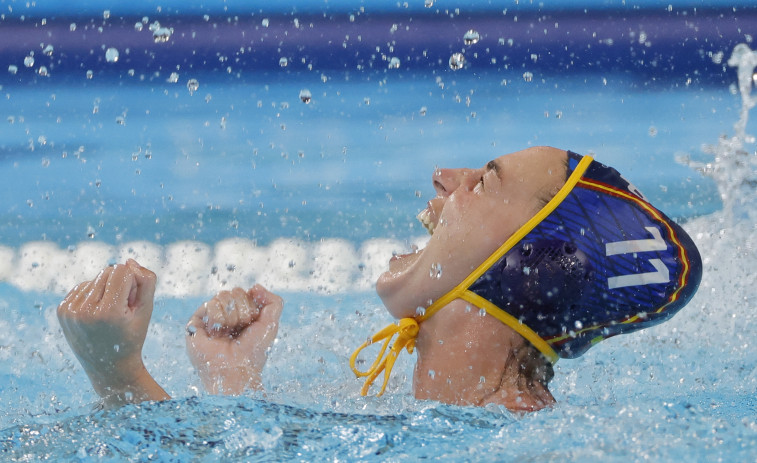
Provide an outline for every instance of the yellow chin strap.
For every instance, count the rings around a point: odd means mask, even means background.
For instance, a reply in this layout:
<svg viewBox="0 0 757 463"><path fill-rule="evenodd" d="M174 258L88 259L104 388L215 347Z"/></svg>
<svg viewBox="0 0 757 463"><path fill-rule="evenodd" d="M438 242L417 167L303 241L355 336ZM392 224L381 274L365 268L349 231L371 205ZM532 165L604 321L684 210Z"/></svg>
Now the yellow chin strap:
<svg viewBox="0 0 757 463"><path fill-rule="evenodd" d="M467 289L484 274L484 273L558 207L575 186L593 160L589 155L583 157L568 179L555 196L535 215L522 226L491 255L457 286L437 300L426 309L424 314L414 318L404 318L395 323L389 325L372 336L352 353L350 360L350 367L357 377L367 377L361 391L361 395L366 396L370 387L375 379L383 370L384 376L382 386L377 396L381 396L384 392L397 356L405 348L411 355L414 351L416 338L419 331L419 324L432 316L455 299L462 299L481 309L511 328L526 339L554 364L559 357L552 347L530 328L486 299ZM376 359L367 371L361 371L355 366L359 353L368 346L382 340L384 341ZM388 354L383 356L394 335L398 335Z"/></svg>

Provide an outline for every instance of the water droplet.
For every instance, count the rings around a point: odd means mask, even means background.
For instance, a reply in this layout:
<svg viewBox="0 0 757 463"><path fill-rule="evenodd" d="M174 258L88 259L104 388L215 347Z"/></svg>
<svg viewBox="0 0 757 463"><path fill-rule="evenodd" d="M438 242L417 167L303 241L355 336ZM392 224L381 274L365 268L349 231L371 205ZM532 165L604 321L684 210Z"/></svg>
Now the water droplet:
<svg viewBox="0 0 757 463"><path fill-rule="evenodd" d="M449 60L449 68L455 71L461 69L465 64L465 56L461 53L454 53Z"/></svg>
<svg viewBox="0 0 757 463"><path fill-rule="evenodd" d="M28 68L32 67L34 64L35 60L33 56L31 55L24 57L24 65Z"/></svg>
<svg viewBox="0 0 757 463"><path fill-rule="evenodd" d="M43 53L48 56L52 56L54 49L55 48L51 45L49 44L43 49Z"/></svg>
<svg viewBox="0 0 757 463"><path fill-rule="evenodd" d="M434 4L434 0L425 0L424 5L427 8L431 8Z"/></svg>
<svg viewBox="0 0 757 463"><path fill-rule="evenodd" d="M574 324L576 329L581 330L583 327L582 321L576 320Z"/></svg>
<svg viewBox="0 0 757 463"><path fill-rule="evenodd" d="M46 77L48 76L48 71L46 67L44 66L40 66L38 70L38 74L41 76Z"/></svg>
<svg viewBox="0 0 757 463"><path fill-rule="evenodd" d="M187 87L190 94L191 96L196 91L197 91L199 87L199 83L197 79L189 79L187 83Z"/></svg>
<svg viewBox="0 0 757 463"><path fill-rule="evenodd" d="M212 96L211 94L207 94L205 97L205 102L208 103L212 100Z"/></svg>
<svg viewBox="0 0 757 463"><path fill-rule="evenodd" d="M86 78L88 79L92 79L93 77L93 71L91 70L87 70L86 73Z"/></svg>
<svg viewBox="0 0 757 463"><path fill-rule="evenodd" d="M486 381L485 376L480 376L479 383L481 384L485 384Z"/></svg>
<svg viewBox="0 0 757 463"><path fill-rule="evenodd" d="M114 63L118 61L119 57L119 53L117 49L113 47L109 47L106 51L105 55L106 61L110 63Z"/></svg>
<svg viewBox="0 0 757 463"><path fill-rule="evenodd" d="M178 73L174 72L172 72L167 80L167 82L172 83L177 83L179 79L179 77Z"/></svg>
<svg viewBox="0 0 757 463"><path fill-rule="evenodd" d="M465 45L473 45L479 42L480 38L480 34L476 31L472 29L467 31L464 35L463 39Z"/></svg>
<svg viewBox="0 0 757 463"><path fill-rule="evenodd" d="M140 32L143 30L143 23L141 22L136 22L134 26L135 31Z"/></svg>
<svg viewBox="0 0 757 463"><path fill-rule="evenodd" d="M482 308L480 310L479 308L478 314L479 316L484 317L486 316L486 310Z"/></svg>
<svg viewBox="0 0 757 463"><path fill-rule="evenodd" d="M442 274L442 265L439 263L433 263L431 266L430 273L430 277L433 278L437 279L441 278Z"/></svg>
<svg viewBox="0 0 757 463"><path fill-rule="evenodd" d="M210 18L211 17L207 14L203 15L203 17L204 21L208 22Z"/></svg>
<svg viewBox="0 0 757 463"><path fill-rule="evenodd" d="M169 28L164 27L160 27L153 32L153 37L154 43L164 43L168 42L174 30Z"/></svg>
<svg viewBox="0 0 757 463"><path fill-rule="evenodd" d="M650 137L654 137L657 135L658 131L656 128L656 127L653 126L649 128L648 132Z"/></svg>
<svg viewBox="0 0 757 463"><path fill-rule="evenodd" d="M197 328L193 325L188 325L186 329L187 333L189 336L193 336L196 334L197 330Z"/></svg>
<svg viewBox="0 0 757 463"><path fill-rule="evenodd" d="M401 63L398 57L392 57L389 61L388 68L391 69L397 69L399 68Z"/></svg>
<svg viewBox="0 0 757 463"><path fill-rule="evenodd" d="M369 106L371 102L370 98L368 97L364 97L363 103L367 106Z"/></svg>
<svg viewBox="0 0 757 463"><path fill-rule="evenodd" d="M115 352L119 352L120 348L121 347L117 344L116 343L113 347L113 348Z"/></svg>
<svg viewBox="0 0 757 463"><path fill-rule="evenodd" d="M8 72L13 75L15 75L17 72L18 71L18 67L15 65L9 65L8 68Z"/></svg>
<svg viewBox="0 0 757 463"><path fill-rule="evenodd" d="M269 26L269 20L268 18L264 18L261 22L261 24L264 28L268 28Z"/></svg>
<svg viewBox="0 0 757 463"><path fill-rule="evenodd" d="M425 315L426 311L427 310L423 307L419 306L420 307L417 307L415 312L416 314L416 316L421 317Z"/></svg>
<svg viewBox="0 0 757 463"><path fill-rule="evenodd" d="M87 228L87 234L88 238L92 239L95 238L96 234L95 229L91 226L88 225Z"/></svg>
<svg viewBox="0 0 757 463"><path fill-rule="evenodd" d="M530 72L525 72L522 76L525 82L531 82L533 78L533 74Z"/></svg>
<svg viewBox="0 0 757 463"><path fill-rule="evenodd" d="M71 23L69 27L70 31L73 32L75 31L77 27L76 23Z"/></svg>
<svg viewBox="0 0 757 463"><path fill-rule="evenodd" d="M288 63L288 59L286 57L282 57L281 59L280 57L279 63L280 67L287 67Z"/></svg>
<svg viewBox="0 0 757 463"><path fill-rule="evenodd" d="M119 116L115 118L117 119L115 120L118 125L125 125L125 117L123 116Z"/></svg>
<svg viewBox="0 0 757 463"><path fill-rule="evenodd" d="M421 116L425 116L427 113L427 108L428 107L424 106L420 108L419 113Z"/></svg>
<svg viewBox="0 0 757 463"><path fill-rule="evenodd" d="M110 18L110 14L111 14L110 10L104 10L103 13L103 18L106 20Z"/></svg>
<svg viewBox="0 0 757 463"><path fill-rule="evenodd" d="M431 379L435 379L435 374L436 374L434 370L428 370L428 375Z"/></svg>
<svg viewBox="0 0 757 463"><path fill-rule="evenodd" d="M155 32L157 30L161 27L160 22L156 20L148 26L148 28L151 32Z"/></svg>
<svg viewBox="0 0 757 463"><path fill-rule="evenodd" d="M308 104L310 103L312 97L311 92L307 89L302 89L299 94L299 98L303 103Z"/></svg>

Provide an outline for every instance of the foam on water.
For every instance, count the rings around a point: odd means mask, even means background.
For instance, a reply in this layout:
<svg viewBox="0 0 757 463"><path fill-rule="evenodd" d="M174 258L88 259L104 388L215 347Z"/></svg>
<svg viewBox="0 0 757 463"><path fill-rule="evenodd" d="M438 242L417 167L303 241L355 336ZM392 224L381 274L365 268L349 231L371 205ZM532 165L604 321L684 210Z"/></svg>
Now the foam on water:
<svg viewBox="0 0 757 463"><path fill-rule="evenodd" d="M18 249L0 246L0 282L7 282L24 291L46 291L63 295L79 282L90 279L106 266L132 258L158 275L157 297L181 297L204 296L237 286L249 287L258 282L274 291L334 293L361 292L370 290L393 253L406 252L410 248L407 243L391 239L373 239L365 241L357 249L350 241L339 239L325 239L313 244L294 239L279 239L266 246L257 246L253 240L234 238L218 242L213 246L194 241L182 241L163 246L145 241L130 242L115 246L100 242L85 242L63 249L53 243L43 241L26 243ZM423 246L428 237L413 239L413 245Z"/></svg>

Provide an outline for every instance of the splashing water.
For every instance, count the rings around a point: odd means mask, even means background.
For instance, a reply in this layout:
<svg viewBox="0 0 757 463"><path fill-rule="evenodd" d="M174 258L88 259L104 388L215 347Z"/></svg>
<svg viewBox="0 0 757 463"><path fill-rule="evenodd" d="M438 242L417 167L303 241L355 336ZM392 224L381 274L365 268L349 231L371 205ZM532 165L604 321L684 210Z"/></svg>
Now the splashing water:
<svg viewBox="0 0 757 463"><path fill-rule="evenodd" d="M724 229L721 214L693 219L684 224L702 249L707 272L698 296L680 315L660 327L629 336L610 339L580 359L558 363L553 390L559 399L556 408L519 418L497 409L471 409L413 400L411 392L412 363L400 360L384 398L359 397L359 385L345 368L345 357L364 340L365 330L344 327L384 327L388 317L370 290L393 250L404 245L383 237L356 246L355 239L306 243L284 240L261 246L254 240L169 243L93 241L102 238L102 226L86 226L89 242L60 249L50 241L25 243L18 249L0 247L0 277L3 293L0 303L0 369L3 387L0 444L7 459L146 459L226 461L231 460L404 460L423 458L454 461L561 461L694 460L753 461L757 451L754 392L757 381L757 364L749 353L754 336L755 290L738 275L756 266L753 221L739 219L752 212L743 198L753 198L754 162L747 149L746 118L754 102L739 73L744 105L734 137L704 151L716 157L711 164L692 165L732 194L724 210L744 209L732 217L734 226ZM162 275L145 355L148 367L177 399L91 414L94 393L60 333L54 311L60 295L107 264L133 256ZM282 327L265 371L266 400L205 396L185 356L183 336L185 319L210 292L255 282L287 292ZM411 112L431 124L449 114L433 100L412 100ZM362 89L353 102L365 101L360 110L383 106L384 100L377 94L369 107ZM742 48L738 60L746 68L755 53ZM122 131L142 123L112 124L114 113L107 113L107 121ZM318 90L318 105L306 114L326 103L326 92ZM303 85L299 81L283 98L291 98ZM93 179L100 192L108 185ZM110 110L104 98L102 114ZM75 157L86 157L82 147Z"/></svg>
<svg viewBox="0 0 757 463"><path fill-rule="evenodd" d="M470 45L474 45L478 43L480 39L480 33L475 30L472 29L467 31L464 35L463 40L464 40L464 44L470 46Z"/></svg>
<svg viewBox="0 0 757 463"><path fill-rule="evenodd" d="M449 65L450 69L455 70L455 71L463 68L465 64L465 56L461 53L454 53L449 60Z"/></svg>
<svg viewBox="0 0 757 463"><path fill-rule="evenodd" d="M303 103L308 104L311 102L312 97L312 93L307 89L302 89L299 94L299 98Z"/></svg>
<svg viewBox="0 0 757 463"><path fill-rule="evenodd" d="M755 136L746 133L749 112L757 103L757 98L751 95L754 84L755 69L757 65L757 52L753 51L745 44L739 44L734 49L728 62L729 66L737 68L738 88L741 98L741 106L739 119L734 126L734 135L730 137L724 135L720 137L717 145L706 145L703 151L712 157L712 161L704 163L695 161L686 156L678 159L682 163L715 180L723 205L723 219L726 225L734 225L734 217L749 217L753 222L755 218L755 210L753 206L757 200L757 151L749 152L746 147L755 143Z"/></svg>
<svg viewBox="0 0 757 463"><path fill-rule="evenodd" d="M110 63L114 63L118 61L119 57L119 52L116 48L112 47L107 49L105 55L106 61Z"/></svg>
<svg viewBox="0 0 757 463"><path fill-rule="evenodd" d="M199 89L199 81L193 78L188 80L187 84L187 88L191 96L192 95Z"/></svg>
<svg viewBox="0 0 757 463"><path fill-rule="evenodd" d="M153 31L153 37L154 43L164 43L168 42L171 37L173 33L173 28L159 27Z"/></svg>

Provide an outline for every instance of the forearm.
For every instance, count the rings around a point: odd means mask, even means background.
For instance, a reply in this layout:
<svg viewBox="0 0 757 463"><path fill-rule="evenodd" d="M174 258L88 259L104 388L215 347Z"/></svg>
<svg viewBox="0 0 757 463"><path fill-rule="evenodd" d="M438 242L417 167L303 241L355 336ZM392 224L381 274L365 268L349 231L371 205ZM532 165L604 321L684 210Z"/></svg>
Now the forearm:
<svg viewBox="0 0 757 463"><path fill-rule="evenodd" d="M132 403L139 403L145 401L159 401L170 399L170 397L148 372L144 366L141 366L136 373L126 378L113 377L105 378L87 373L96 393L101 397L106 408L113 408Z"/></svg>
<svg viewBox="0 0 757 463"><path fill-rule="evenodd" d="M246 390L262 390L262 381L260 371L257 371L253 368L247 368L239 366L235 367L228 366L226 367L208 367L197 370L206 391L212 394L241 395Z"/></svg>

